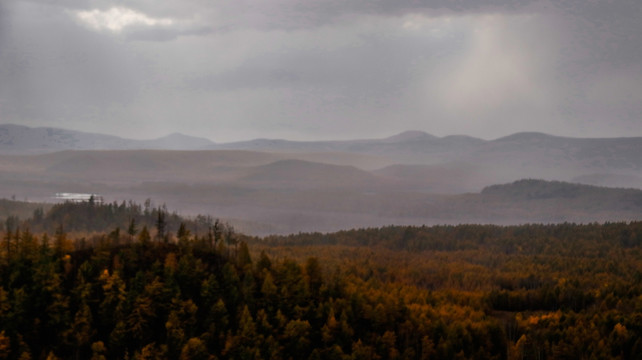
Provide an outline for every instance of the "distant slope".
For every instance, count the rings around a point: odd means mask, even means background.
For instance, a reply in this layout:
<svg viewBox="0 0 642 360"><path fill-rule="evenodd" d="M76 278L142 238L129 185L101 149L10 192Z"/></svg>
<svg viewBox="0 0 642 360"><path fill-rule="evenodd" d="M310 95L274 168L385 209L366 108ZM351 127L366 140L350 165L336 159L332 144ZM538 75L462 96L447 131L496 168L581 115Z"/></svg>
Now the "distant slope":
<svg viewBox="0 0 642 360"><path fill-rule="evenodd" d="M522 178L537 178L549 180L574 181L595 185L595 180L585 176L601 173L600 185L613 187L623 185L622 178L631 179L642 176L642 137L626 138L567 138L538 133L519 133L480 144L470 151L457 155L457 162L475 164L480 171L476 176L492 180L486 184L511 182ZM629 186L642 187L633 182L627 182Z"/></svg>
<svg viewBox="0 0 642 360"><path fill-rule="evenodd" d="M599 186L605 186L627 188L633 188L642 189L642 173L640 176L636 175L594 173L579 176L573 179L574 182Z"/></svg>
<svg viewBox="0 0 642 360"><path fill-rule="evenodd" d="M594 173L605 169L607 173L618 172L625 174L638 173L642 171L642 138L566 138L537 133L520 133L488 142L479 147L475 152L467 155L465 159L478 164L485 164L495 167L511 167L520 172L525 177L558 177L562 175L567 176L574 173L590 171Z"/></svg>
<svg viewBox="0 0 642 360"><path fill-rule="evenodd" d="M115 136L75 131L56 128L32 128L19 125L5 124L0 126L0 153L7 154L32 154L68 150L114 150L137 149L158 149L191 150L205 149L215 144L207 139L178 134L173 134L162 138L150 140L138 140L126 139Z"/></svg>
<svg viewBox="0 0 642 360"><path fill-rule="evenodd" d="M217 148L234 149L245 149L259 151L288 152L340 152L384 156L398 163L411 164L430 164L453 160L486 142L483 140L466 136L449 136L441 138L419 131L408 131L391 137L380 139L367 139L336 141L318 141L302 142L282 140L259 139L242 142L237 142L217 145Z"/></svg>
<svg viewBox="0 0 642 360"><path fill-rule="evenodd" d="M373 173L386 181L392 186L398 187L400 191L417 191L436 194L453 194L465 192L477 192L487 184L492 183L491 178L484 174L484 169L474 164L462 163L445 163L447 164L429 165L415 165L397 164L374 170Z"/></svg>
<svg viewBox="0 0 642 360"><path fill-rule="evenodd" d="M623 188L612 188L564 182L527 179L507 184L489 186L482 190L481 195L488 198L492 197L514 202L555 200L566 201L572 204L582 204L581 209L586 210L594 209L602 211L609 210L624 211L633 210L642 212L642 191L637 189Z"/></svg>
<svg viewBox="0 0 642 360"><path fill-rule="evenodd" d="M616 189L587 185L556 181L548 181L533 179L524 179L508 184L493 185L485 188L481 191L482 195L498 196L515 201L526 200L532 200L558 198L564 198L569 199L581 197L596 197L606 193L610 195L617 194L627 196L632 196L641 193L639 190L625 189Z"/></svg>
<svg viewBox="0 0 642 360"><path fill-rule="evenodd" d="M530 179L518 181L508 184L489 186L478 195L484 206L489 208L496 218L502 217L510 223L537 222L565 222L620 221L642 219L642 191L637 189L611 188L555 181L534 180Z"/></svg>
<svg viewBox="0 0 642 360"><path fill-rule="evenodd" d="M187 183L219 179L229 179L230 172L273 162L282 159L277 155L256 152L231 150L203 151L139 150L92 151L70 151L24 156L10 155L0 156L0 173L18 178L30 175L51 180L60 179L72 179L76 181L99 181L103 183L117 182L134 183L151 180L162 181L183 181Z"/></svg>
<svg viewBox="0 0 642 360"><path fill-rule="evenodd" d="M371 188L377 185L378 179L372 174L352 166L343 166L317 163L308 161L291 159L292 160L280 160L273 163L256 167L250 170L250 174L240 179L240 181L262 187L273 188L300 189L318 189L323 188L360 189Z"/></svg>
<svg viewBox="0 0 642 360"><path fill-rule="evenodd" d="M134 145L132 140L123 139L115 136L96 134L53 128L30 128L25 126L8 124L6 125L0 125L0 152L13 154L28 153L38 153L74 149L113 149L130 148Z"/></svg>

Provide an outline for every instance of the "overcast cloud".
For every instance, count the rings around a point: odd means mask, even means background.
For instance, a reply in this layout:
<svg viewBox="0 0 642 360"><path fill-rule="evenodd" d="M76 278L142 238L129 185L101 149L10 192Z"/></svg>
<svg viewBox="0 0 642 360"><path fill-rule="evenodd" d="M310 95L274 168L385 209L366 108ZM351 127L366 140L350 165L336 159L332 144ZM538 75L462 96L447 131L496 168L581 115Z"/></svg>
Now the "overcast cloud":
<svg viewBox="0 0 642 360"><path fill-rule="evenodd" d="M601 1L501 1L417 1L323 0L311 2L288 0L242 1L177 0L165 1L136 0L124 1L91 0L29 1L5 0L0 2L0 123L58 127L137 138L153 138L177 131L222 142L260 137L298 139L357 138L386 136L413 128L437 135L464 134L491 139L521 131L536 131L569 136L642 136L642 2L635 0Z"/></svg>

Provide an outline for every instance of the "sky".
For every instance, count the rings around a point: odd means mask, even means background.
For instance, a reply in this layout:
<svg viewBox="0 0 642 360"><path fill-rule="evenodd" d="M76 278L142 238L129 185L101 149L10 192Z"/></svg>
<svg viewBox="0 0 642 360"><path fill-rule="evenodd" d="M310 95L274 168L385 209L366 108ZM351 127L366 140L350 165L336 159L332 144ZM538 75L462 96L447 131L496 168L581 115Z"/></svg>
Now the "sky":
<svg viewBox="0 0 642 360"><path fill-rule="evenodd" d="M389 136L407 130L420 130L439 136L461 134L491 139L523 131L537 131L556 135L580 137L642 136L642 1L636 0L431 0L315 0L165 0L1 0L0 5L0 122L37 127L55 127L141 139L158 137L177 132L223 142L260 138L303 140L370 138Z"/></svg>

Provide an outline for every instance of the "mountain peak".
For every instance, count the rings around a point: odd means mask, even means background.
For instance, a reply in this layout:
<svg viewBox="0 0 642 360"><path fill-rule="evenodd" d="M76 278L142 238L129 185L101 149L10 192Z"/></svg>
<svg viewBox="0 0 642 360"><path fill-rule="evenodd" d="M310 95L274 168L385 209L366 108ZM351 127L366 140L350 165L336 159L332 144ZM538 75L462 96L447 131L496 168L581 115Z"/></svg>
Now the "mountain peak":
<svg viewBox="0 0 642 360"><path fill-rule="evenodd" d="M550 139L557 138L557 136L551 135L545 133L537 132L519 132L507 136L496 139L495 141L530 141L537 140Z"/></svg>
<svg viewBox="0 0 642 360"><path fill-rule="evenodd" d="M383 139L387 142L401 142L415 140L419 140L436 139L437 137L422 131L415 130L406 131Z"/></svg>

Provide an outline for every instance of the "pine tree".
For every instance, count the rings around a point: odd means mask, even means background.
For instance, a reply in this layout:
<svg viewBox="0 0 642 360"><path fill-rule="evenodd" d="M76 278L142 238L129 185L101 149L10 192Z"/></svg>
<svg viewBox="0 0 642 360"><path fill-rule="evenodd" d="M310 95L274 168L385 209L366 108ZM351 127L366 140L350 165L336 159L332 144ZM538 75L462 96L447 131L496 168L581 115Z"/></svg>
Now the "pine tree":
<svg viewBox="0 0 642 360"><path fill-rule="evenodd" d="M157 218L156 222L157 234L156 236L158 241L162 240L165 241L167 240L166 235L166 224L167 226L165 212L159 207L157 211Z"/></svg>
<svg viewBox="0 0 642 360"><path fill-rule="evenodd" d="M129 234L130 240L131 241L132 241L137 232L137 226L136 221L134 217L133 216L130 220L129 225L127 231L128 236Z"/></svg>

